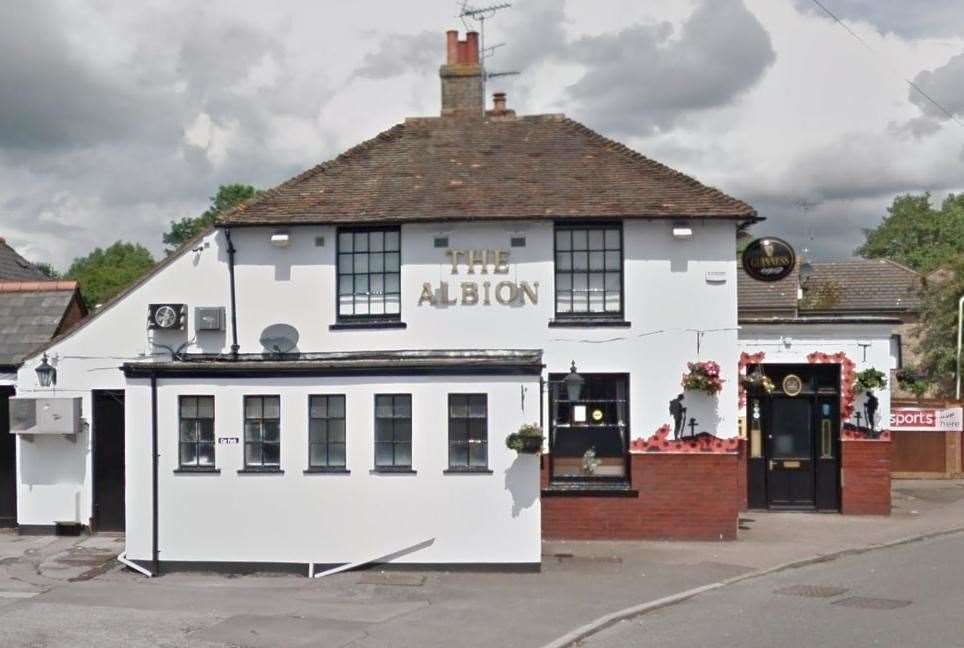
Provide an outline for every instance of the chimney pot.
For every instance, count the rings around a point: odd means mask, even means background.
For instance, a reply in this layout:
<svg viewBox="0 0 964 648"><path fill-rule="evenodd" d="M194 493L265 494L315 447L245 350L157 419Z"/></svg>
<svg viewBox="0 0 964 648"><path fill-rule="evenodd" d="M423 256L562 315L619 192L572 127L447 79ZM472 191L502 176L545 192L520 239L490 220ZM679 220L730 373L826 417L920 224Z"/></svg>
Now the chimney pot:
<svg viewBox="0 0 964 648"><path fill-rule="evenodd" d="M503 92L493 93L494 110L497 112L506 112L506 93Z"/></svg>
<svg viewBox="0 0 964 648"><path fill-rule="evenodd" d="M479 64L480 57L479 46L479 32L471 31L467 33L466 38L467 60L463 62L470 64Z"/></svg>
<svg viewBox="0 0 964 648"><path fill-rule="evenodd" d="M457 63L459 39L457 30L449 30L447 33L447 64L451 65Z"/></svg>

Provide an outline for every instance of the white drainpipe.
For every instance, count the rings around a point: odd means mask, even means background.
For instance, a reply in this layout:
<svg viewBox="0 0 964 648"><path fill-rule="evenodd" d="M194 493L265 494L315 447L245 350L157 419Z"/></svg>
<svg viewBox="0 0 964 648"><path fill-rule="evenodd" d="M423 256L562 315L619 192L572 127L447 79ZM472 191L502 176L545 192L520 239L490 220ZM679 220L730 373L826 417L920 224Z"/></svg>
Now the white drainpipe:
<svg viewBox="0 0 964 648"><path fill-rule="evenodd" d="M126 550L117 556L117 560L126 566L148 577L153 577L153 574L148 570L142 567L134 562L127 559L126 554Z"/></svg>

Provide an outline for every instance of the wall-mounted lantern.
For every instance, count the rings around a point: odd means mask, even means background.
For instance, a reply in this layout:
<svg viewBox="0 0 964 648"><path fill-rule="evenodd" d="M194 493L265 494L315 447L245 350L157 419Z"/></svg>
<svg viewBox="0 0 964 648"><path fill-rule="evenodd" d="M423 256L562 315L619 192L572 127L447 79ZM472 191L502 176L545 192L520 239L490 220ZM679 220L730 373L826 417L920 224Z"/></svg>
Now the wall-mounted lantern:
<svg viewBox="0 0 964 648"><path fill-rule="evenodd" d="M571 371L563 380L566 387L568 399L571 402L580 400L580 398L585 379L577 373L575 362L572 360L571 367Z"/></svg>
<svg viewBox="0 0 964 648"><path fill-rule="evenodd" d="M48 361L48 357L46 353L44 353L40 365L35 369L41 386L44 387L49 387L52 385L56 385L56 368L51 365Z"/></svg>

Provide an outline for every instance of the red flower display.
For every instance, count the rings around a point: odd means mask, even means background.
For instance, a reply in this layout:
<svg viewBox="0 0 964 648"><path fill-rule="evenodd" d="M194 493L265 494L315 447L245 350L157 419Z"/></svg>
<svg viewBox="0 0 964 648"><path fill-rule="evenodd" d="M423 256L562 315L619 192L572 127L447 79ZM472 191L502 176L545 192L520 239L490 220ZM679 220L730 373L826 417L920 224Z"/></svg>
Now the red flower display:
<svg viewBox="0 0 964 648"><path fill-rule="evenodd" d="M688 372L682 375L681 385L684 389L692 391L701 391L711 395L715 394L722 390L724 381L720 376L720 368L717 362L710 361L703 362L687 362Z"/></svg>
<svg viewBox="0 0 964 648"><path fill-rule="evenodd" d="M722 439L709 434L701 434L694 438L671 440L668 437L672 428L667 424L660 426L654 435L647 439L640 438L632 441L630 447L632 452L643 453L658 452L681 453L737 453L739 446L739 438Z"/></svg>

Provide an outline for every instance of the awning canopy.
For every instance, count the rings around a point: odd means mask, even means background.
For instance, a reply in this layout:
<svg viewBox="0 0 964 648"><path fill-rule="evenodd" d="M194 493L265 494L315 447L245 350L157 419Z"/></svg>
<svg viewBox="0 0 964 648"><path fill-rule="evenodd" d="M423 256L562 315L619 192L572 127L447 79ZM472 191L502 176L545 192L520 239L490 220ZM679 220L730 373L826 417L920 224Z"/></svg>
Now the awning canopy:
<svg viewBox="0 0 964 648"><path fill-rule="evenodd" d="M182 355L173 360L133 362L123 364L122 369L127 377L148 377L152 375L171 377L246 377L269 376L430 375L541 375L543 367L541 350L393 350L319 353L257 354L240 354L236 357L220 354L192 354Z"/></svg>

